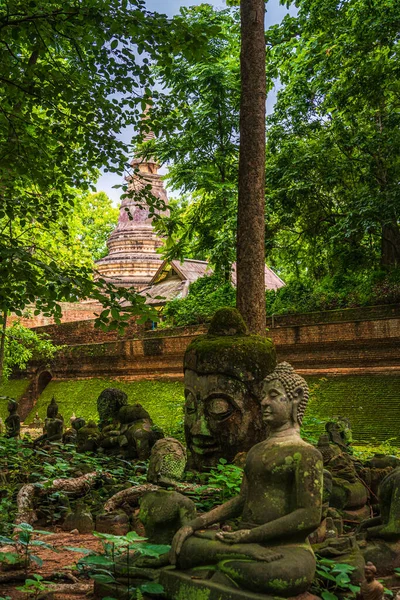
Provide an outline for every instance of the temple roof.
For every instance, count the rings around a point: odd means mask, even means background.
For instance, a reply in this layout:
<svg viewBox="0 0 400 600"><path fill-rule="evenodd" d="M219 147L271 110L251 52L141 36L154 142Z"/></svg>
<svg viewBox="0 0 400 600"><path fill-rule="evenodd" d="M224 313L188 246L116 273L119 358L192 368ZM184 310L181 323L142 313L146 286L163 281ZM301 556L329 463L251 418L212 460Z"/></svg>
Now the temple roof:
<svg viewBox="0 0 400 600"><path fill-rule="evenodd" d="M184 298L188 295L189 289L189 285L198 279L206 275L211 275L213 272L207 261L203 261L190 259L184 259L184 261L172 260L173 261L164 260L150 282L149 286L141 290L140 294L146 297L146 303L161 306L174 299L179 299ZM276 290L286 285L269 267L265 266L265 286L266 290ZM231 280L232 284L236 287L236 263L233 262Z"/></svg>

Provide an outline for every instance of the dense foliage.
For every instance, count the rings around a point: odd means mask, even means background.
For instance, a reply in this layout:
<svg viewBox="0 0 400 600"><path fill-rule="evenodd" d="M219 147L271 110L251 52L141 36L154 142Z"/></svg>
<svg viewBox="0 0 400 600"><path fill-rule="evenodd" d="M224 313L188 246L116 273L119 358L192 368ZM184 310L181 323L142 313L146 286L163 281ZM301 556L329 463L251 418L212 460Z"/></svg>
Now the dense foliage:
<svg viewBox="0 0 400 600"><path fill-rule="evenodd" d="M266 261L288 284L288 290L267 299L270 312L329 309L344 306L358 306L399 300L397 268L400 258L399 210L399 120L398 66L400 10L397 2L350 0L343 2L302 0L296 4L298 10L267 30L267 89L278 78L282 85L267 124ZM161 58L156 61L155 74L165 87L160 95L155 94L150 122L159 137L147 148L170 166L169 183L176 190L184 190L183 197L173 202L170 218L160 220L159 229L167 238L164 254L171 258L193 257L210 260L227 278L227 265L231 262L236 230L236 197L238 150L238 44L236 8L217 12L209 7L194 7L175 18L190 22L219 23L220 27L201 56L184 57L175 51L165 63ZM175 302L170 312L179 312ZM193 304L188 312L196 313Z"/></svg>
<svg viewBox="0 0 400 600"><path fill-rule="evenodd" d="M121 297L131 301L122 312L144 313L143 298L92 279L92 269L82 257L69 262L73 248L65 253L57 237L49 248L40 235L40 245L32 231L40 231L50 239L56 229L61 236L74 225L71 221L72 209L87 201L76 190L88 191L97 179L100 167L123 174L133 147L123 143L120 134L123 128L134 127L140 119L150 95L151 76L148 56L140 56L145 52L167 54L172 46L197 53L208 33L207 26L189 27L182 21L177 28L164 16L146 11L142 0L85 0L78 2L6 0L0 8L0 42L1 50L0 75L0 181L0 320L9 312L20 314L29 303L36 302L37 308L47 315L60 316L59 301L90 297L113 310L101 312L97 320L102 323L124 324L119 318ZM145 189L150 204L155 201ZM98 248L89 247L96 255Z"/></svg>
<svg viewBox="0 0 400 600"><path fill-rule="evenodd" d="M324 277L396 267L400 260L400 232L398 223L400 210L399 181L400 174L399 45L400 8L397 2L353 0L338 3L331 0L305 1L296 2L299 11L295 17L286 17L281 24L268 30L267 39L270 49L270 61L283 85L269 121L267 163L267 223L270 241L269 252L290 270L318 282Z"/></svg>
<svg viewBox="0 0 400 600"><path fill-rule="evenodd" d="M239 66L239 26L237 13L228 10L216 11L211 6L204 4L190 9L182 8L180 14L173 19L177 27L183 20L191 27L208 27L210 34L199 56L186 54L176 47L170 56L157 56L154 69L155 79L163 86L162 91L154 93L154 103L150 117L151 125L157 137L142 148L149 155L156 155L161 163L168 164L167 182L173 189L185 194L178 203L170 203L171 213L169 217L161 217L158 224L158 231L167 237L165 252L167 257L207 257L218 272L228 276L230 266L235 259L235 241L239 137L239 97L240 89Z"/></svg>
<svg viewBox="0 0 400 600"><path fill-rule="evenodd" d="M8 378L14 368L21 370L25 369L29 361L33 358L49 361L53 358L59 348L52 343L45 334L37 334L34 330L22 326L19 322L15 322L11 327L7 328L5 335L4 362L2 366L3 370L2 374L4 378Z"/></svg>
<svg viewBox="0 0 400 600"><path fill-rule="evenodd" d="M208 322L219 308L227 306L235 306L235 290L230 281L224 281L220 275L214 274L214 275L202 277L190 285L188 296L182 300L178 299L168 302L163 311L164 322L160 325L165 326L173 325L180 326Z"/></svg>

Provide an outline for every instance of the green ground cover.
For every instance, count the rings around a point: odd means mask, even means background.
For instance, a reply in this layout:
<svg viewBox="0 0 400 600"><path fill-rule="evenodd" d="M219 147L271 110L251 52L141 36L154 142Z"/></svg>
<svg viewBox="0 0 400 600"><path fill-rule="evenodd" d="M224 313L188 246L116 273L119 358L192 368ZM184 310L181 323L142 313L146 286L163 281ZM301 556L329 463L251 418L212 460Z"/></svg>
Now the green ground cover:
<svg viewBox="0 0 400 600"><path fill-rule="evenodd" d="M40 397L34 409L28 417L25 422L30 424L37 410L41 418L46 417L46 409L53 395L59 404L60 411L67 424L73 412L87 420L91 419L98 420L96 401L102 390L109 387L116 387L127 393L129 403L140 403L148 410L154 422L164 430L165 434L182 438L183 432L183 382L145 380L132 382L118 381L111 379L91 379L89 380L63 381L51 381Z"/></svg>
<svg viewBox="0 0 400 600"><path fill-rule="evenodd" d="M400 377L392 376L370 376L322 377L307 377L311 390L311 396L304 422L304 429L308 436L316 440L324 429L324 423L331 418L339 415L348 417L352 423L354 443L376 445L390 440L393 445L400 446L400 413L398 406L400 395ZM96 400L101 391L107 387L118 387L126 392L130 403L139 402L148 410L155 423L164 429L166 434L183 439L183 382L145 380L141 381L127 382L110 379L93 379L73 381L52 381L45 389L36 406L27 419L27 423L31 422L37 409L43 419L53 393L60 405L60 410L67 423L73 412L87 419L97 419ZM18 398L27 386L26 380L8 382L5 386L0 387L0 395L8 395ZM4 418L6 411L5 403L0 401L0 415Z"/></svg>
<svg viewBox="0 0 400 600"><path fill-rule="evenodd" d="M0 383L0 396L8 396L17 399L19 399L25 391L29 384L29 380L25 379L21 379L19 380L10 380ZM0 416L3 420L8 415L7 408L7 400L0 400Z"/></svg>
<svg viewBox="0 0 400 600"><path fill-rule="evenodd" d="M305 416L305 428L316 437L321 433L324 427L323 423L335 416L343 416L349 418L352 425L354 443L376 445L389 441L396 446L400 446L400 413L399 409L400 387L400 376L367 375L350 375L350 376L323 378L307 377L311 392L311 397Z"/></svg>

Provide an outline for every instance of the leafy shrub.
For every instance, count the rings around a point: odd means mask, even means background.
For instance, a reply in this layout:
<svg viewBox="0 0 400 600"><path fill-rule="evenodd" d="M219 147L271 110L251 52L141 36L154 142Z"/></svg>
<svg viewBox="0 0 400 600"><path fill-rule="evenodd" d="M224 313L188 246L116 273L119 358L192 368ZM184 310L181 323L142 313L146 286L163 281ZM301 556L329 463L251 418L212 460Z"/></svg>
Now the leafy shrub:
<svg viewBox="0 0 400 600"><path fill-rule="evenodd" d="M266 291L267 314L284 314L331 310L346 308L396 303L400 301L400 268L389 273L380 271L375 271L368 273L339 273L334 276L327 276L317 282L310 279L297 279L289 280L284 287L276 291Z"/></svg>
<svg viewBox="0 0 400 600"><path fill-rule="evenodd" d="M202 277L190 285L188 297L178 300L173 300L167 303L163 311L166 325L183 326L208 322L211 318L217 309L227 306L235 306L235 290L231 283L222 280L220 276L214 275Z"/></svg>

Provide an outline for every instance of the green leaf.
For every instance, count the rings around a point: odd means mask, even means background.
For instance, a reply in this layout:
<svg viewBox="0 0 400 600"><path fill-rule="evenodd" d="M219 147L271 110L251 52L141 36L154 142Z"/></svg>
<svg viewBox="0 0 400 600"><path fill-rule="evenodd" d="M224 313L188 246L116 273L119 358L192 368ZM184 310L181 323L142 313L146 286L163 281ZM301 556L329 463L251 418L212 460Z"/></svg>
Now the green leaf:
<svg viewBox="0 0 400 600"><path fill-rule="evenodd" d="M323 600L338 600L338 596L337 596L333 593L330 592L326 590L325 590L321 592L321 596Z"/></svg>
<svg viewBox="0 0 400 600"><path fill-rule="evenodd" d="M161 584L153 582L149 582L151 583L146 583L139 586L140 591L144 593L150 594L163 594L164 592L164 588Z"/></svg>
<svg viewBox="0 0 400 600"><path fill-rule="evenodd" d="M113 576L104 574L95 574L91 575L92 579L99 583L116 583L116 581Z"/></svg>

